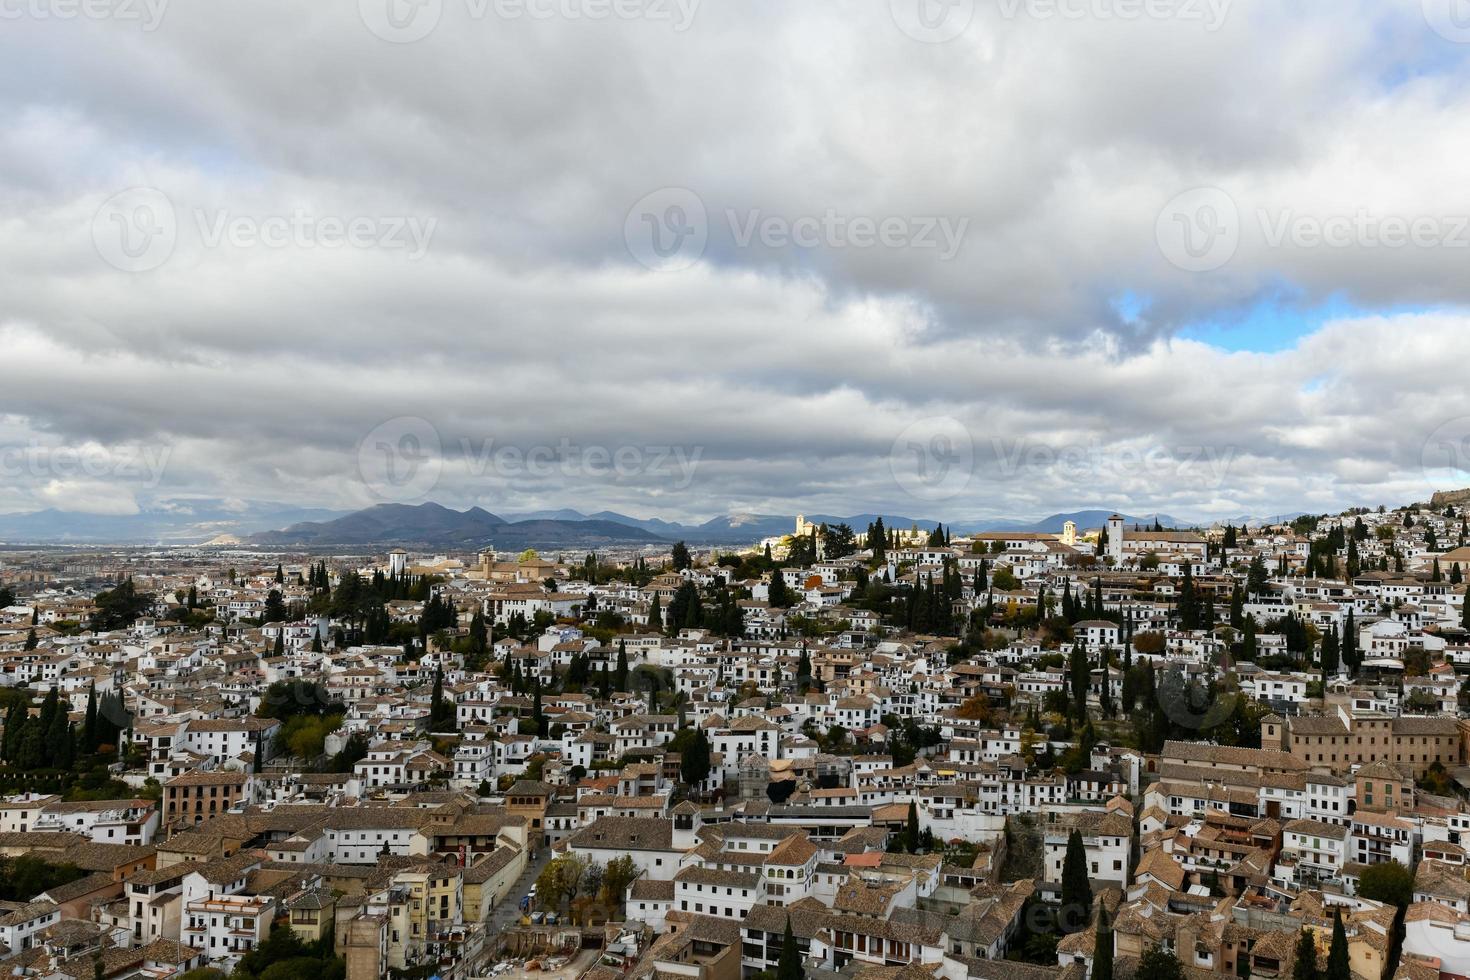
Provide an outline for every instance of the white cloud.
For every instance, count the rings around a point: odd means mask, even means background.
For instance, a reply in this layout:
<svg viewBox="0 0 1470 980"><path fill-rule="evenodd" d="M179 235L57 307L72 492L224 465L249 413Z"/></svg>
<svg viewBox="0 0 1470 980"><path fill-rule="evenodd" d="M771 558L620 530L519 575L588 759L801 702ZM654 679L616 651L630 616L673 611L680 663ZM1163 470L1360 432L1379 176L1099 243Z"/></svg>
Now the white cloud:
<svg viewBox="0 0 1470 980"><path fill-rule="evenodd" d="M39 489L38 497L49 507L68 512L105 515L131 515L139 513L139 507L132 493L127 487L111 482L72 480L51 480Z"/></svg>

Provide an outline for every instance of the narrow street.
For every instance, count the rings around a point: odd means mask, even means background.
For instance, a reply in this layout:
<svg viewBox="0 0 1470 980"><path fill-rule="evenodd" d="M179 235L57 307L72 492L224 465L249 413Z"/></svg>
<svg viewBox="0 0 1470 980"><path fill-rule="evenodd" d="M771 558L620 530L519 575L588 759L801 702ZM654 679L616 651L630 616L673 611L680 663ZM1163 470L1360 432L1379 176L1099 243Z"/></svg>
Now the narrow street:
<svg viewBox="0 0 1470 980"><path fill-rule="evenodd" d="M487 950L494 947L498 942L498 935L518 919L521 913L520 903L540 874L552 858L552 851L550 847L543 846L538 848L535 860L529 863L527 867L507 897L491 911L486 924L486 944Z"/></svg>

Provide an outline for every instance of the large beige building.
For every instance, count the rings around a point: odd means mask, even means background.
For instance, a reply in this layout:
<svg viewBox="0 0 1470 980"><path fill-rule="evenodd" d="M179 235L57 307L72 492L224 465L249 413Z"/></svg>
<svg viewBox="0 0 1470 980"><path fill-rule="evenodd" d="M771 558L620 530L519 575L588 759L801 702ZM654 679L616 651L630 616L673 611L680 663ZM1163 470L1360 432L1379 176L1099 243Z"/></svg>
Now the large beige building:
<svg viewBox="0 0 1470 980"><path fill-rule="evenodd" d="M1362 711L1354 712L1340 706L1336 711L1325 715L1300 716L1284 720L1272 714L1262 721L1262 748L1278 748L1288 752L1315 770L1344 772L1357 765L1385 761L1410 771L1417 779L1436 761L1448 768L1460 764L1463 757L1463 736L1458 719L1441 716L1389 716L1380 712Z"/></svg>

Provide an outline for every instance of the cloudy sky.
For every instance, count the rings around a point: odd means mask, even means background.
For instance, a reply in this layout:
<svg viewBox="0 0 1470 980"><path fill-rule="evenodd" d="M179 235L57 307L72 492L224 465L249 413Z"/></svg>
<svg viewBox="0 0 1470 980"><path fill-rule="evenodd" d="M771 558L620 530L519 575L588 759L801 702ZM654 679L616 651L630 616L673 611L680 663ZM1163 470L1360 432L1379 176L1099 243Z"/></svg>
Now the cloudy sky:
<svg viewBox="0 0 1470 980"><path fill-rule="evenodd" d="M0 513L47 508L115 514L203 497L347 508L396 499L514 512L558 506L695 520L729 512L889 512L948 520L1104 506L1201 518L1400 503L1470 482L1470 181L1470 11L1446 0L393 0L0 0Z"/></svg>

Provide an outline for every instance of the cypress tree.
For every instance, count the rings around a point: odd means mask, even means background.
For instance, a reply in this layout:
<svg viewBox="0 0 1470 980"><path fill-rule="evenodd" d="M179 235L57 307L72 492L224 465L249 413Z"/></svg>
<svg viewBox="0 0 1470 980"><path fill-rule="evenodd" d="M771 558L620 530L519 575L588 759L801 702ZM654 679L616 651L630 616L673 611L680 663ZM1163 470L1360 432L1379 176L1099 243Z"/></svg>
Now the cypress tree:
<svg viewBox="0 0 1470 980"><path fill-rule="evenodd" d="M1114 942L1113 932L1110 928L1106 908L1100 909L1092 959L1092 968L1089 980L1113 980Z"/></svg>
<svg viewBox="0 0 1470 980"><path fill-rule="evenodd" d="M917 852L919 843L919 824L916 803L912 800L909 805L904 840L905 851L912 854Z"/></svg>
<svg viewBox="0 0 1470 980"><path fill-rule="evenodd" d="M780 608L787 608L792 604L790 593L780 569L776 569L772 571L768 589L768 601L770 606Z"/></svg>
<svg viewBox="0 0 1470 980"><path fill-rule="evenodd" d="M442 730L445 719L445 703L443 689L443 674L442 665L436 665L431 697L431 717L430 722L432 730Z"/></svg>
<svg viewBox="0 0 1470 980"><path fill-rule="evenodd" d="M1063 933L1075 933L1086 927L1092 904L1092 894L1084 844L1080 832L1074 829L1069 836L1063 864L1060 923Z"/></svg>
<svg viewBox="0 0 1470 980"><path fill-rule="evenodd" d="M1318 973L1316 957L1316 944L1310 931L1303 928L1299 934L1292 974L1293 980L1318 980Z"/></svg>
<svg viewBox="0 0 1470 980"><path fill-rule="evenodd" d="M97 698L94 682L89 689L89 696L86 711L83 730L83 749L88 752L95 752L98 744L97 731Z"/></svg>
<svg viewBox="0 0 1470 980"><path fill-rule="evenodd" d="M695 735L680 758L680 775L683 782L691 788L701 785L708 777L711 765L711 746L707 735L703 728L696 728Z"/></svg>
<svg viewBox="0 0 1470 980"><path fill-rule="evenodd" d="M1324 980L1353 980L1350 967L1348 946L1340 910L1335 913L1333 931L1326 969L1324 973Z"/></svg>
<svg viewBox="0 0 1470 980"><path fill-rule="evenodd" d="M1349 608L1343 635L1340 644L1341 658L1351 675L1356 676L1360 663L1358 648L1358 636L1355 624L1355 612Z"/></svg>
<svg viewBox="0 0 1470 980"><path fill-rule="evenodd" d="M790 918L788 913L776 974L776 980L804 980L804 972L795 938L793 932Z"/></svg>
<svg viewBox="0 0 1470 980"><path fill-rule="evenodd" d="M26 726L27 716L27 710L24 702L17 702L12 705L7 715L3 739L3 756L6 761L13 764L17 762L20 743Z"/></svg>

